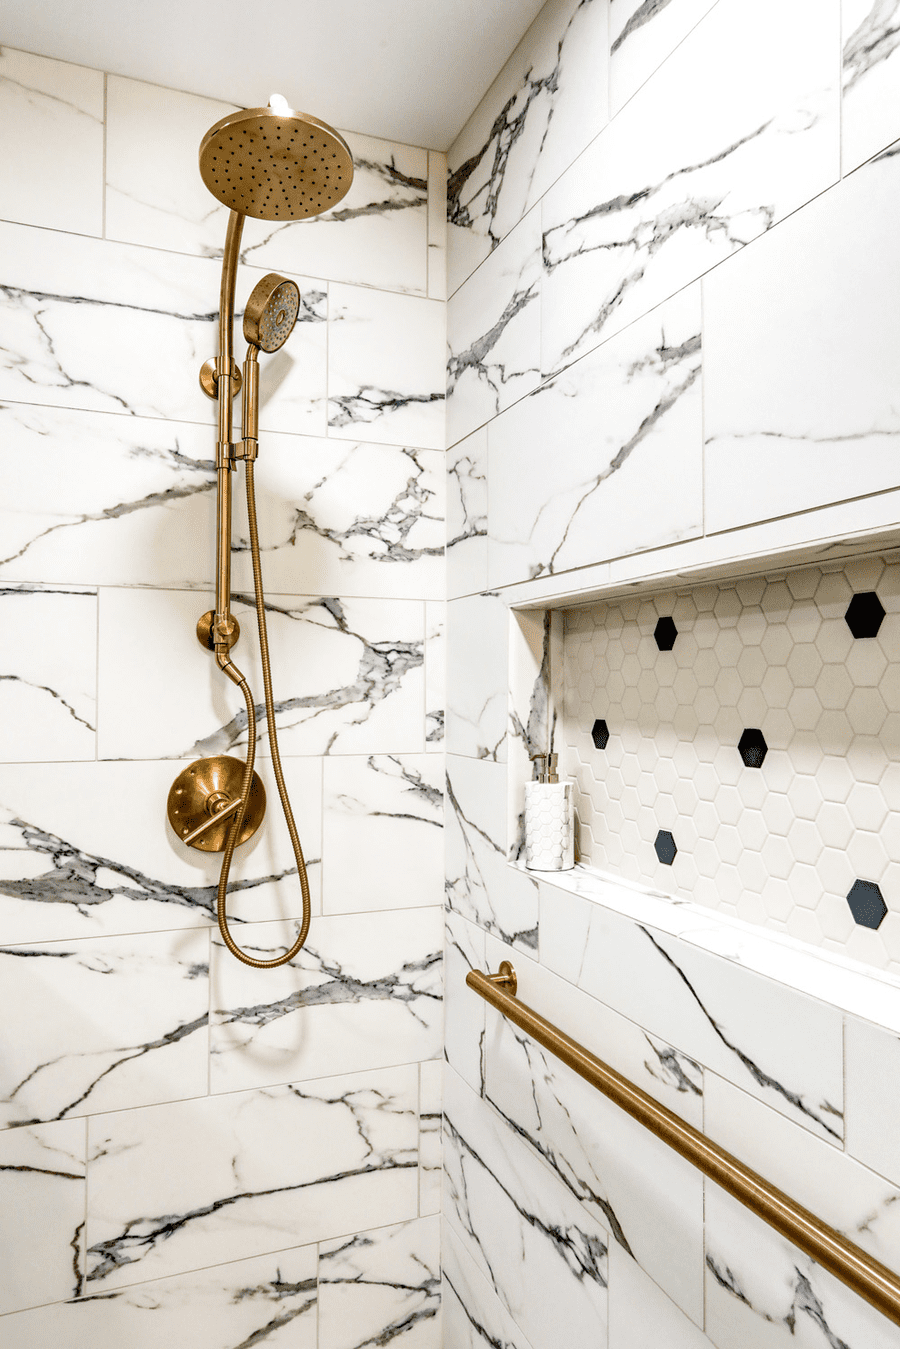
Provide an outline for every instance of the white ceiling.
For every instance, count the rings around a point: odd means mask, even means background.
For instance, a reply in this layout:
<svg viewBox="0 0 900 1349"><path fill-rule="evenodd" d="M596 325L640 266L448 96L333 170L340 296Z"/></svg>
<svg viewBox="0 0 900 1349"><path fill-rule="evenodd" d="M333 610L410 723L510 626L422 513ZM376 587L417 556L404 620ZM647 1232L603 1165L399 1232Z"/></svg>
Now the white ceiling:
<svg viewBox="0 0 900 1349"><path fill-rule="evenodd" d="M448 148L545 0L207 0L86 0L3 0L0 41L6 45L246 106L263 106L273 90L282 93L290 103L340 128L441 150Z"/></svg>

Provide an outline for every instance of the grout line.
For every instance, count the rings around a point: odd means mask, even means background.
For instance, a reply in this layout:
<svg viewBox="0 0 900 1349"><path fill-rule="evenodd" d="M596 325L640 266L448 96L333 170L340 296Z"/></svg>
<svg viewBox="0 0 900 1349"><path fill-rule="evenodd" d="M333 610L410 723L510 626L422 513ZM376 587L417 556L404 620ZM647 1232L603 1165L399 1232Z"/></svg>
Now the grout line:
<svg viewBox="0 0 900 1349"><path fill-rule="evenodd" d="M101 202L101 238L106 240L107 190L107 154L108 132L108 76L104 71L103 76L103 122L102 155Z"/></svg>

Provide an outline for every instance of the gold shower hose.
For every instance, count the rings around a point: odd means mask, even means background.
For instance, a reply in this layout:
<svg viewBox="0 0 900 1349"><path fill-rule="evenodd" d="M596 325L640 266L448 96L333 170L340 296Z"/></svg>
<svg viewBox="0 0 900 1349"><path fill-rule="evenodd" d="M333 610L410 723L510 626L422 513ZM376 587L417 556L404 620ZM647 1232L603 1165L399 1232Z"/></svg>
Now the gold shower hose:
<svg viewBox="0 0 900 1349"><path fill-rule="evenodd" d="M304 944L310 927L311 907L307 870L283 775L277 740L257 523L253 458L244 460L245 482L257 620L271 761L298 871L303 900L303 916L299 933L291 949L277 958L265 960L246 954L236 943L229 932L226 907L229 874L233 855L244 819L253 775L256 749L256 717L253 697L246 679L230 660L221 666L228 677L241 688L247 708L248 746L241 787L241 804L233 818L225 846L217 892L217 921L222 938L229 951L241 962L258 969L274 968L292 961Z"/></svg>

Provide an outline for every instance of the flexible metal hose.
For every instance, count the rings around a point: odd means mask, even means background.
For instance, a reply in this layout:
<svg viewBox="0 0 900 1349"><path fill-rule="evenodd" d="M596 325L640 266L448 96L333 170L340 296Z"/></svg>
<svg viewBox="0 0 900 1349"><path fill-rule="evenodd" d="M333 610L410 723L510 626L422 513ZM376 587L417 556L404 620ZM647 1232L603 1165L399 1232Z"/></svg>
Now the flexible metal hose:
<svg viewBox="0 0 900 1349"><path fill-rule="evenodd" d="M223 670L241 689L246 703L248 723L248 744L241 789L241 805L233 818L227 838L217 890L217 918L220 934L229 951L243 963L258 969L275 968L291 961L304 945L310 927L311 905L306 866L284 779L277 740L257 523L253 459L246 459L245 464L245 482L257 620L271 761L298 871L302 895L303 913L300 931L290 950L277 958L262 960L247 954L234 941L228 927L226 904L230 867L245 815L254 769L256 745L256 718L253 697L246 679L230 661L222 665Z"/></svg>

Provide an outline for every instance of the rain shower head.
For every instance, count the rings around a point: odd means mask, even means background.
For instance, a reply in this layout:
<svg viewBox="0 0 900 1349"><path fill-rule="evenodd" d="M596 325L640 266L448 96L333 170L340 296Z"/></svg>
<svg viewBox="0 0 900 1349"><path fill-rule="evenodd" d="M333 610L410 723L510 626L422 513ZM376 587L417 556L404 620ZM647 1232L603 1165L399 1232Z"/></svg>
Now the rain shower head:
<svg viewBox="0 0 900 1349"><path fill-rule="evenodd" d="M206 186L217 199L231 209L256 218L286 222L313 217L333 207L348 192L353 176L352 155L345 141L334 129L313 116L295 111L278 98L276 106L238 111L216 122L204 136L200 148L200 172Z"/></svg>
<svg viewBox="0 0 900 1349"><path fill-rule="evenodd" d="M288 338L295 324L299 309L299 289L295 282L273 273L265 276L255 287L247 303L243 324L244 339L268 354L277 351Z"/></svg>

